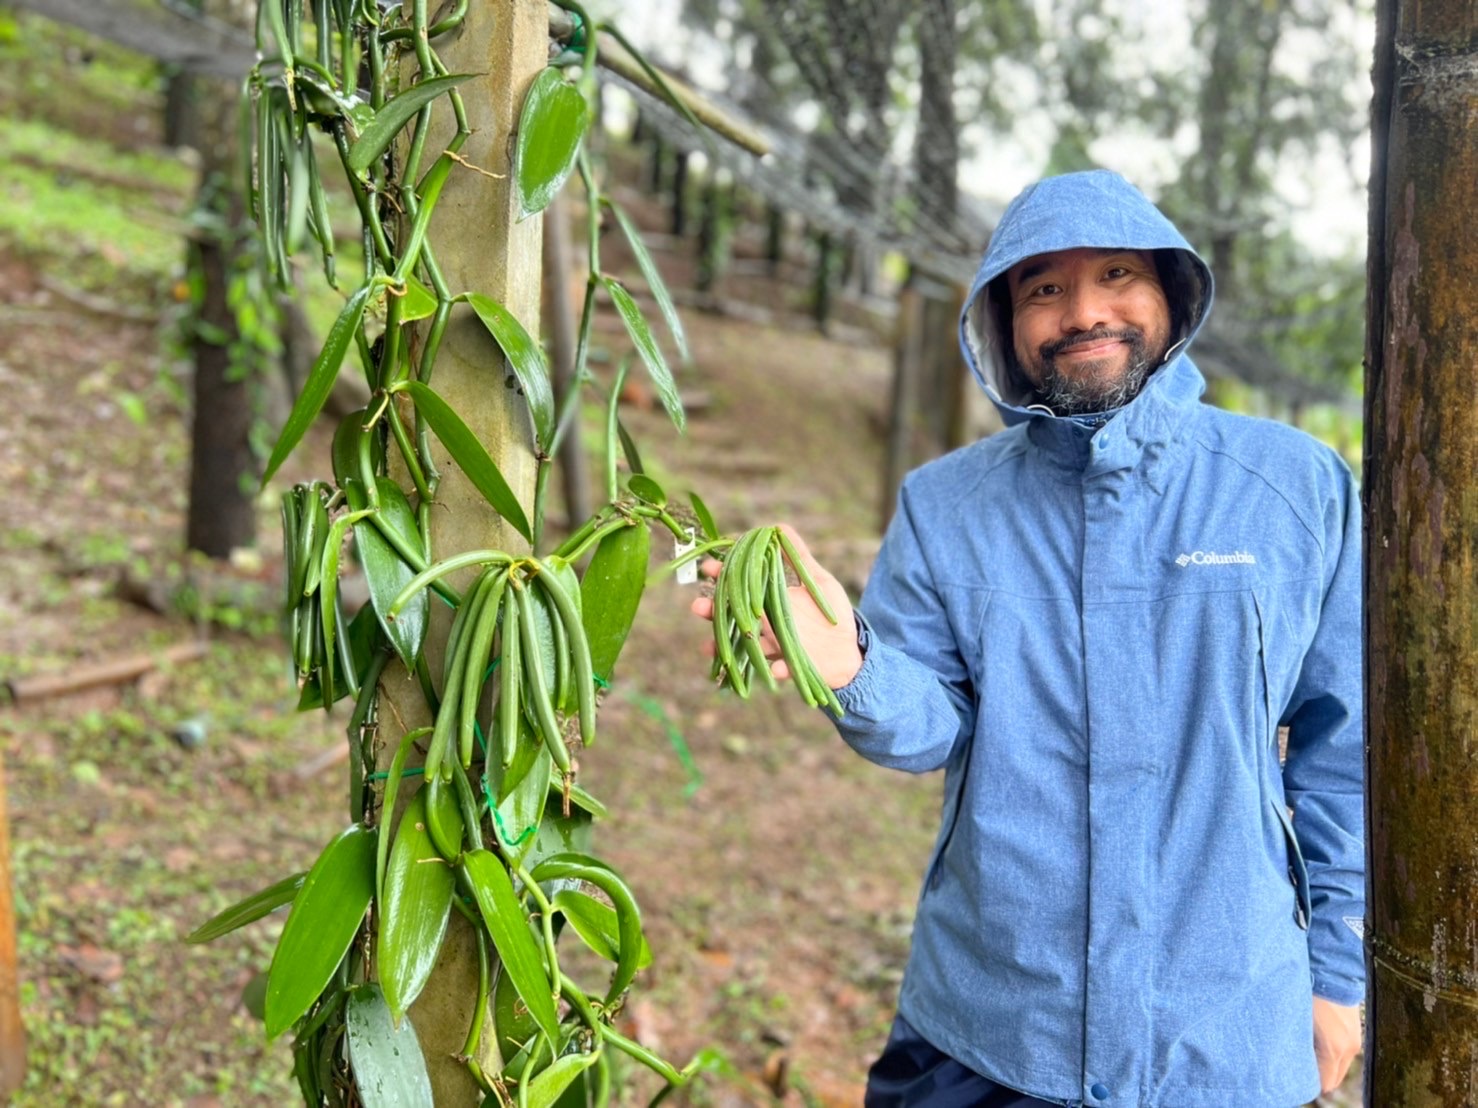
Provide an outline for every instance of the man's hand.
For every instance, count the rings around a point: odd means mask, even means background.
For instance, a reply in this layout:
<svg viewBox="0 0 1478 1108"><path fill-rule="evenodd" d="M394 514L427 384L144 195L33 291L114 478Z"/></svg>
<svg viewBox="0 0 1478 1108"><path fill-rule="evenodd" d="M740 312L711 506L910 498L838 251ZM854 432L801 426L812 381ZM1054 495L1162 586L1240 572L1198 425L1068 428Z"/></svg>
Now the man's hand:
<svg viewBox="0 0 1478 1108"><path fill-rule="evenodd" d="M1313 999L1313 1022L1314 1044L1323 1095L1331 1093L1343 1083L1353 1060L1362 1050L1362 1034L1360 1010L1358 1006L1342 1006L1315 995Z"/></svg>
<svg viewBox="0 0 1478 1108"><path fill-rule="evenodd" d="M862 656L857 644L857 632L851 605L844 588L836 578L817 563L802 539L788 524L780 527L795 546L804 564L837 616L837 622L834 626L816 605L804 587L795 586L788 589L798 639L822 678L832 690L839 689L850 683L862 666ZM776 640L766 620L761 646L777 679L786 679L790 675ZM705 619L712 619L712 599L701 597L692 602L691 611ZM709 559L702 566L703 575L717 579L722 569L721 562ZM712 642L705 647L705 652L712 654Z"/></svg>

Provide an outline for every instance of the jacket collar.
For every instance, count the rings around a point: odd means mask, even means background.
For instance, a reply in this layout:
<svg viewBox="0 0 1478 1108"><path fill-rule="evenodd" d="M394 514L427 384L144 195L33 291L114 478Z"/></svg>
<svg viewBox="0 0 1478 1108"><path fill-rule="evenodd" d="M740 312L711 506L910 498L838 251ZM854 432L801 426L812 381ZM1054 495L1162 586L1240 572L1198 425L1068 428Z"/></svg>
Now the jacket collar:
<svg viewBox="0 0 1478 1108"><path fill-rule="evenodd" d="M1183 437L1206 389L1204 377L1189 358L1181 352L1152 374L1137 397L1122 408L1101 417L1060 417L1040 409L1027 409L1027 439L1042 462L1063 475L1087 478L1124 470L1141 469L1154 487L1161 490L1160 468L1174 444Z"/></svg>

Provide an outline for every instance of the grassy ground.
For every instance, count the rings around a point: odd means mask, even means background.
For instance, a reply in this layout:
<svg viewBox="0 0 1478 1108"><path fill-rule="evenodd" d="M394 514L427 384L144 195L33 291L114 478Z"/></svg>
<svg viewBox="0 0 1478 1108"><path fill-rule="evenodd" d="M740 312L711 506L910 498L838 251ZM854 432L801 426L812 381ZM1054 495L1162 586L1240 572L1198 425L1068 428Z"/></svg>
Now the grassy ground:
<svg viewBox="0 0 1478 1108"><path fill-rule="evenodd" d="M172 344L182 229L194 184L190 162L158 148L158 76L136 59L28 17L0 18L0 99L15 106L0 125L0 315L0 474L10 495L0 529L0 678L46 673L209 635L206 657L130 684L0 710L0 739L8 780L24 1008L32 1067L17 1106L293 1104L286 1046L268 1044L241 1002L242 987L266 964L281 921L268 919L208 948L185 947L182 936L224 904L305 866L347 819L343 769L321 761L342 742L343 716L299 715L276 627L275 493L262 499L260 555L206 573L179 558L187 461L187 376ZM581 779L613 808L597 840L640 897L657 960L639 979L626 1029L679 1061L711 1042L724 1047L738 1070L691 1093L691 1104L859 1104L863 1072L886 1032L906 951L917 879L936 824L937 782L883 773L847 753L823 721L787 696L742 706L713 692L698 654L704 631L685 613L691 593L670 583L651 592L603 715L603 742L586 757ZM889 355L880 341L831 342L812 333L689 313L695 357L683 388L707 400L680 441L637 393L626 419L668 487L701 489L725 529L792 519L852 582L862 579L873 543ZM326 439L316 432L277 483L327 471ZM729 292L782 309L804 293L733 280ZM678 285L692 273L687 248L658 259ZM596 352L609 365L623 339L603 325ZM631 195L630 208L650 227L662 217ZM167 598L163 614L135 602L146 594ZM611 243L606 264L624 264Z"/></svg>

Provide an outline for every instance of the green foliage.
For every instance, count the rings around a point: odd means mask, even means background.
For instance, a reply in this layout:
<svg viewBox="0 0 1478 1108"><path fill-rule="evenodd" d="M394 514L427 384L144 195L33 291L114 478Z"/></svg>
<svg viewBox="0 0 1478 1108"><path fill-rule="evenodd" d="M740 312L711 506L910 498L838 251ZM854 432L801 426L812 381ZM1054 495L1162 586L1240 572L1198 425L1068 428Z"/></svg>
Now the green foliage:
<svg viewBox="0 0 1478 1108"><path fill-rule="evenodd" d="M492 993L492 950L509 1004L497 1004L496 1035L507 1043L517 1022L520 1043L497 1075L478 1070L481 1018L473 1021L462 1056L485 1091L517 1082L520 1101L551 1106L614 1046L681 1086L701 1067L680 1071L618 1035L611 1024L638 970L651 960L634 894L609 866L583 853L591 815L603 807L576 784L571 748L596 739L598 686L607 684L644 586L652 524L686 537L656 482L636 475L624 494L612 481L611 501L557 551L544 549L542 530L548 471L561 434L591 377L586 367L596 292L605 288L675 424L683 426L676 381L636 300L598 266L598 215L602 200L584 143L591 83L569 84L554 70L539 79L520 128L514 170L525 215L541 209L577 163L588 192L591 268L574 391L556 411L546 358L512 313L479 291L448 288L429 229L444 184L465 165L457 152L470 133L457 87L466 77L444 76L432 40L461 21L455 13L435 28L415 25L425 9L384 13L379 44L409 39L425 79L389 89L387 57L371 59L371 100L339 76L359 74L359 51L374 48L361 6L323 3L309 10L317 32L305 39L301 4L262 0L257 36L263 59L252 74L244 124L252 143L251 205L261 228L253 280L235 306L251 330L256 305L291 273L294 255L314 242L331 274L337 247L309 133L329 131L370 246L363 277L339 313L266 464L269 480L304 438L354 348L373 394L371 405L341 421L332 449L333 482L302 482L283 496L284 612L303 709L350 698L351 827L330 843L296 891L288 884L237 904L201 930L221 934L291 897L293 904L275 951L263 998L267 1035L294 1031L294 1075L308 1104L339 1103L351 1078L368 1104L389 1085L419 1080L419 1046L406 1039L409 1073L394 1073L386 1037L427 982L454 904L471 920L483 954L477 988ZM531 412L538 479L528 508L460 413L429 385L444 329L454 309L478 317L501 349ZM470 551L436 559L429 522L441 480L432 439L528 547L526 552ZM378 773L379 677L394 655L419 679L431 723L398 737L389 769ZM568 932L609 948L615 968L608 986L593 991L561 970L558 945L564 911L580 919ZM371 600L351 621L339 603L340 546L352 526ZM431 110L444 99L458 120L458 131L421 175ZM432 590L455 611L435 675L425 649ZM687 347L669 295L633 228L621 220L683 354ZM604 571L582 582L573 564L596 545ZM446 582L464 568L477 576L461 593ZM610 904L571 892L577 882L593 887ZM383 993L366 985L370 949ZM615 430L630 458L636 449L611 411ZM391 481L392 466L408 475L412 495ZM379 940L362 947L355 939L376 926ZM348 1072L335 1044L349 1036ZM584 608L594 609L596 652ZM367 783L386 780L378 801Z"/></svg>

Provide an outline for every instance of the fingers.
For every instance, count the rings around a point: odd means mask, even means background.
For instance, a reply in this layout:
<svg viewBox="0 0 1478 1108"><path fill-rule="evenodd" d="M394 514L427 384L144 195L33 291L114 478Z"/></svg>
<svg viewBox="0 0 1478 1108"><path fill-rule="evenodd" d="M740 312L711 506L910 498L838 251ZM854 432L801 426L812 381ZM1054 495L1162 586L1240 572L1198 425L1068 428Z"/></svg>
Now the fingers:
<svg viewBox="0 0 1478 1108"><path fill-rule="evenodd" d="M716 580L718 577L723 567L723 563L713 558L704 558L700 565L700 573L707 578Z"/></svg>
<svg viewBox="0 0 1478 1108"><path fill-rule="evenodd" d="M711 620L713 616L713 602L711 598L707 597L698 597L693 600L690 605L690 611L694 614L704 619Z"/></svg>

